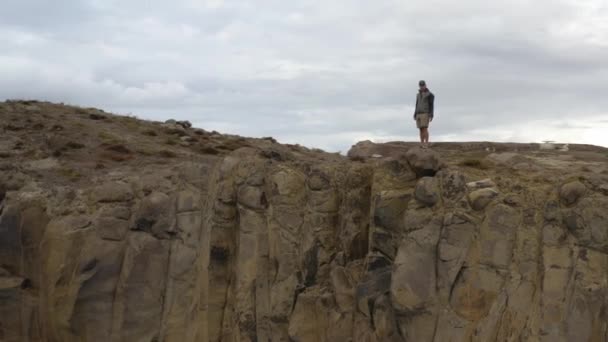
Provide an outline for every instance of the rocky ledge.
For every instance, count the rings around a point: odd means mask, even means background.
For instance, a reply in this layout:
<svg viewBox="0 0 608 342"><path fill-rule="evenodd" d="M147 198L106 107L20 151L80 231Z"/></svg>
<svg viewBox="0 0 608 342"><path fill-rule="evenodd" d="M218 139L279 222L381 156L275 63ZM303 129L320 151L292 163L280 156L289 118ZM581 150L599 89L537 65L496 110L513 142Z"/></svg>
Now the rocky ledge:
<svg viewBox="0 0 608 342"><path fill-rule="evenodd" d="M293 145L280 145L273 138L251 139L204 131L183 122L154 123L88 109L31 101L0 103L0 314L0 341L288 341L309 342L358 341L608 341L608 149L572 144L567 151L547 151L534 144L446 143L424 150L407 143L358 143L346 157Z"/></svg>

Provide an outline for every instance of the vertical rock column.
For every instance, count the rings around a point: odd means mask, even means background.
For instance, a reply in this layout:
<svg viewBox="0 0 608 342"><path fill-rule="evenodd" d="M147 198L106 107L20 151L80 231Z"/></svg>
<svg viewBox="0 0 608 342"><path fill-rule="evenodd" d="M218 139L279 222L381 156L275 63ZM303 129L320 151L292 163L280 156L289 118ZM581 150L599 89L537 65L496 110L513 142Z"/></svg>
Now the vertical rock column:
<svg viewBox="0 0 608 342"><path fill-rule="evenodd" d="M201 289L202 295L201 331L199 333L199 340L214 342L225 340L224 332L226 328L230 332L232 322L231 309L227 307L228 301L229 289L233 280L233 265L235 261L235 238L238 225L237 219L236 196L234 177L239 161L238 157L228 156L221 163L218 168L210 177L210 195L212 199L209 204L208 213L204 227L209 231L204 233L209 239L207 243L209 256L207 265L203 265L204 281Z"/></svg>

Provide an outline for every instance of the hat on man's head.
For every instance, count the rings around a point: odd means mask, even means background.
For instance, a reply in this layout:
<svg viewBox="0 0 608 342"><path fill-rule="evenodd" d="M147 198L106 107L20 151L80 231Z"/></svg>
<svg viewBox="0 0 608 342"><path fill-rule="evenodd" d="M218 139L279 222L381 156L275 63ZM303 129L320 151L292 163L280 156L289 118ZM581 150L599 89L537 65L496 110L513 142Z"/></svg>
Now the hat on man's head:
<svg viewBox="0 0 608 342"><path fill-rule="evenodd" d="M424 80L420 80L419 82L419 86L426 86L426 82Z"/></svg>

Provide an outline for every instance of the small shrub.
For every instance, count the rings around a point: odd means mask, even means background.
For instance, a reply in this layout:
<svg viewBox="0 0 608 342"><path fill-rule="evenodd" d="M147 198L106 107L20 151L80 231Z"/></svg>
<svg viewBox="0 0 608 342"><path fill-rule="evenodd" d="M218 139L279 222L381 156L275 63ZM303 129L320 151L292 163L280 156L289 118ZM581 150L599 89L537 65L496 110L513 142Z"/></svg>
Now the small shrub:
<svg viewBox="0 0 608 342"><path fill-rule="evenodd" d="M177 145L179 143L177 139L173 138L168 138L165 142L165 144L172 146Z"/></svg>
<svg viewBox="0 0 608 342"><path fill-rule="evenodd" d="M24 129L24 127L22 126L9 124L4 126L5 130L10 131L20 131Z"/></svg>
<svg viewBox="0 0 608 342"><path fill-rule="evenodd" d="M365 158L361 156L352 156L348 158L351 159L349 160L360 162L365 162Z"/></svg>
<svg viewBox="0 0 608 342"><path fill-rule="evenodd" d="M469 158L460 162L459 165L462 166L480 169L484 170L489 168L488 164L485 160L477 158Z"/></svg>
<svg viewBox="0 0 608 342"><path fill-rule="evenodd" d="M106 151L101 154L101 158L111 160L117 162L124 162L129 160L133 158L131 155L113 152L114 151Z"/></svg>
<svg viewBox="0 0 608 342"><path fill-rule="evenodd" d="M177 154L175 152L168 150L162 150L158 152L158 154L159 156L165 158L173 158L177 157Z"/></svg>
<svg viewBox="0 0 608 342"><path fill-rule="evenodd" d="M203 146L200 150L201 153L206 154L212 155L216 155L220 154L220 151L219 151L213 147L209 146Z"/></svg>
<svg viewBox="0 0 608 342"><path fill-rule="evenodd" d="M110 142L115 143L120 141L119 137L116 136L110 133L103 131L99 133L98 132L98 136L102 141L106 142Z"/></svg>
<svg viewBox="0 0 608 342"><path fill-rule="evenodd" d="M92 120L105 120L106 118L106 116L97 114L89 114L89 118Z"/></svg>
<svg viewBox="0 0 608 342"><path fill-rule="evenodd" d="M229 151L233 151L243 147L248 147L249 145L246 141L240 140L229 140L224 142L217 146L218 149Z"/></svg>
<svg viewBox="0 0 608 342"><path fill-rule="evenodd" d="M71 168L63 168L59 170L59 172L62 176L67 178L71 180L71 181L75 181L79 180L82 176L79 172Z"/></svg>
<svg viewBox="0 0 608 342"><path fill-rule="evenodd" d="M142 155L146 156L150 156L154 155L154 152L151 150L144 148L140 148L136 150L136 152Z"/></svg>
<svg viewBox="0 0 608 342"><path fill-rule="evenodd" d="M105 148L107 151L111 151L123 154L131 154L132 152L131 150L122 144L112 144L114 145L110 145Z"/></svg>
<svg viewBox="0 0 608 342"><path fill-rule="evenodd" d="M37 155L38 151L39 150L34 149L30 149L26 151L20 156L27 158L33 158Z"/></svg>
<svg viewBox="0 0 608 342"><path fill-rule="evenodd" d="M72 141L71 141L66 144L67 149L68 148L73 149L81 149L85 147L85 145L84 144Z"/></svg>
<svg viewBox="0 0 608 342"><path fill-rule="evenodd" d="M143 131L142 130L142 134L148 136L154 136L152 137L158 136L158 133L154 130L151 129L147 129Z"/></svg>

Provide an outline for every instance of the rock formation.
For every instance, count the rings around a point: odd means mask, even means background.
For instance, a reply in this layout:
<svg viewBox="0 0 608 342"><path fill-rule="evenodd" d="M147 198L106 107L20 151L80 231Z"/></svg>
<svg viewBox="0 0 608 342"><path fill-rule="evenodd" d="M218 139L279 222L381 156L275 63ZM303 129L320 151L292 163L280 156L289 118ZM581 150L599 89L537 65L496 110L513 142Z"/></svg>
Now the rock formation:
<svg viewBox="0 0 608 342"><path fill-rule="evenodd" d="M570 144L568 152L540 151L535 144L446 143L425 151L407 143L374 144L368 141L354 146L347 157L292 145L280 145L270 138L252 139L222 135L175 123L156 123L112 115L102 111L36 102L11 101L0 105L0 341L213 341L378 342L417 341L608 341L608 149Z"/></svg>

